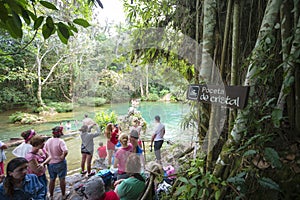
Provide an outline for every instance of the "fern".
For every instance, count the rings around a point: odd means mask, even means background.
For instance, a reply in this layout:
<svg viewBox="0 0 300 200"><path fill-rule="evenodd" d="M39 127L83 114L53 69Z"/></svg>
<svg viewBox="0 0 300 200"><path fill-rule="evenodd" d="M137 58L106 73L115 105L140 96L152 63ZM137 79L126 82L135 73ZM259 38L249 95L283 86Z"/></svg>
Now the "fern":
<svg viewBox="0 0 300 200"><path fill-rule="evenodd" d="M271 163L274 167L279 168L283 167L282 166L278 153L272 148L268 147L266 149L265 147L264 153L266 160Z"/></svg>
<svg viewBox="0 0 300 200"><path fill-rule="evenodd" d="M262 187L269 189L278 190L276 191L281 191L278 184L271 179L269 178L263 177L259 179L258 182Z"/></svg>

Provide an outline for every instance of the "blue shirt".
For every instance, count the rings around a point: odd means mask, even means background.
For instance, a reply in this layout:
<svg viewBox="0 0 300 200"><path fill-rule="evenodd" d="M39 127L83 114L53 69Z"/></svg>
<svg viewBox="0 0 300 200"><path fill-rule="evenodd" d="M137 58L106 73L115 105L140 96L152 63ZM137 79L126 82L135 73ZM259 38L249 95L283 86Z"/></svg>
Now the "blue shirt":
<svg viewBox="0 0 300 200"><path fill-rule="evenodd" d="M15 188L13 198L10 200L44 200L45 198L45 192L44 187L39 181L36 175L34 174L26 174L22 184L22 189L20 188ZM8 195L6 194L3 183L1 183L0 186L0 199L10 199Z"/></svg>

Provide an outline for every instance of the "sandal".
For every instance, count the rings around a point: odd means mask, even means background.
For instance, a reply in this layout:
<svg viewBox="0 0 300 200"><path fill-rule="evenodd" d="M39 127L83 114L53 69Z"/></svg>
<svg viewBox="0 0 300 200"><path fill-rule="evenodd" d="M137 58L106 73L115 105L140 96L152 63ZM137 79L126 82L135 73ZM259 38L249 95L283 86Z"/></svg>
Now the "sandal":
<svg viewBox="0 0 300 200"><path fill-rule="evenodd" d="M88 172L85 170L84 171L80 170L80 174L84 175L85 174Z"/></svg>
<svg viewBox="0 0 300 200"><path fill-rule="evenodd" d="M88 177L94 176L95 174L95 172L92 172L88 174Z"/></svg>
<svg viewBox="0 0 300 200"><path fill-rule="evenodd" d="M66 200L69 196L71 193L70 191L66 191L65 193L66 194L62 196L62 200Z"/></svg>

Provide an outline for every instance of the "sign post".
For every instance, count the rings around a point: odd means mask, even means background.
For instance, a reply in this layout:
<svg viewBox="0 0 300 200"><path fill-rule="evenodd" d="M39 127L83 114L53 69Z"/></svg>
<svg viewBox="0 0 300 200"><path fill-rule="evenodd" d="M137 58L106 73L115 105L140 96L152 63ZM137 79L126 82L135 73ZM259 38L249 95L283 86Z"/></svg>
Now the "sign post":
<svg viewBox="0 0 300 200"><path fill-rule="evenodd" d="M192 100L213 104L229 107L233 108L242 109L247 105L247 101L250 87L248 86L230 86L212 85L204 84L200 85L196 84L193 84L188 86L187 99Z"/></svg>

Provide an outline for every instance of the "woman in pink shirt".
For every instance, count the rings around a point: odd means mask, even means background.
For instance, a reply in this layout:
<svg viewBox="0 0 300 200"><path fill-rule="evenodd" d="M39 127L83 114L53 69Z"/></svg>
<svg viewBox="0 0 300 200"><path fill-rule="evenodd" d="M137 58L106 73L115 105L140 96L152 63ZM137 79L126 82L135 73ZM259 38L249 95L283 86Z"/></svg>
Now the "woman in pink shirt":
<svg viewBox="0 0 300 200"><path fill-rule="evenodd" d="M122 133L121 135L120 133L119 139L121 144L121 148L117 151L115 155L114 168L118 168L118 172L117 179L122 179L130 177L126 174L125 166L126 168L126 163L128 158L131 153L133 146L132 148L132 144L128 144L129 138L128 134L124 133Z"/></svg>
<svg viewBox="0 0 300 200"><path fill-rule="evenodd" d="M26 160L29 162L27 172L29 174L33 174L37 175L39 180L44 186L45 192L45 196L47 193L47 180L45 172L46 172L46 163L47 165L51 158L48 154L43 148L45 143L45 139L41 136L36 135L31 138L30 143L32 146L32 150L25 155Z"/></svg>
<svg viewBox="0 0 300 200"><path fill-rule="evenodd" d="M63 127L57 126L56 127L52 129L53 138L48 139L48 140L45 145L45 148L51 157L51 159L48 166L48 170L50 178L49 191L50 195L50 199L53 199L53 195L55 186L55 181L58 175L60 183L60 188L63 196L62 200L66 199L70 192L66 192L66 185L65 178L67 174L67 164L66 159L65 159L68 153L68 151L65 141L60 138L63 134Z"/></svg>

